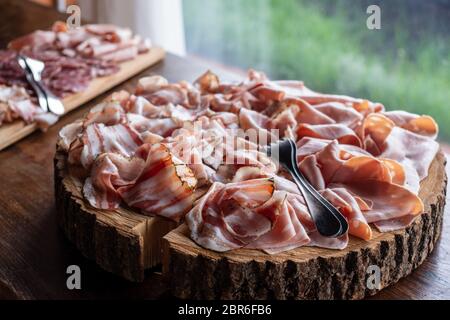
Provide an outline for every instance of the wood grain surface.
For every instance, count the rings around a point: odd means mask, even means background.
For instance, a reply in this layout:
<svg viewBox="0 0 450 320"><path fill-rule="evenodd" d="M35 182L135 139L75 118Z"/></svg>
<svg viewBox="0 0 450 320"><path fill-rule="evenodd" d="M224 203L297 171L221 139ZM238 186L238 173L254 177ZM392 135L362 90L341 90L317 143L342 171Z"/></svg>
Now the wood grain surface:
<svg viewBox="0 0 450 320"><path fill-rule="evenodd" d="M0 152L0 299L91 299L122 298L149 299L170 297L167 292L167 287L162 281L160 268L149 270L143 283L136 284L104 271L80 254L76 248L67 240L57 224L54 196L53 177L53 162L57 134L61 127L81 117L87 110L110 94L111 90L63 117L60 122L51 128L46 133L36 132ZM449 208L447 204L442 234L430 256L412 274L378 293L370 299L450 299L450 221L448 217ZM4 47L11 39L30 32L36 29L49 27L56 19L61 19L61 15L49 9L21 0L0 0L0 45ZM182 58L168 54L165 60L114 89L131 89L141 75L161 74L171 81L185 80L192 81L207 68L212 68L225 79L235 79L236 75L213 65L189 58ZM81 266L81 290L68 290L66 286L66 268L73 264Z"/></svg>

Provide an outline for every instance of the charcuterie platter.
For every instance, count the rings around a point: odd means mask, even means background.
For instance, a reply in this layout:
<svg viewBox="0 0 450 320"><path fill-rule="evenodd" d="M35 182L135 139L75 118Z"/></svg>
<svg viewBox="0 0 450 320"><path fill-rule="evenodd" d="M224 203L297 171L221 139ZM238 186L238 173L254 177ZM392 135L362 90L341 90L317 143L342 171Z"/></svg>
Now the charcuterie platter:
<svg viewBox="0 0 450 320"><path fill-rule="evenodd" d="M89 73L97 72L96 76L90 75L84 76L81 71L77 72L76 68L82 69L86 66L81 64L85 58L77 56L73 57L75 49L68 45L60 59L66 59L60 62L68 67L52 66L54 75L47 82L52 89L59 90L58 94L64 106L64 115L104 92L119 84L163 59L166 54L162 48L148 45L143 51L138 53L137 48L139 39L127 34L130 39L111 42L104 40L98 40L100 36L89 35L79 39L78 47L92 45L92 48L83 48L86 52L90 49L95 51L104 50L105 54L100 51L99 58L93 57L86 58L87 64L93 66ZM39 123L32 120L35 116L28 110L15 110L11 112L6 110L7 115L3 116L4 110L0 109L0 151L33 132L40 127ZM48 48L36 50L34 47L24 46L24 42L34 45L37 40L44 42L46 38L56 34L57 39L63 39L67 33L67 38L78 36L75 31L58 31L39 31L18 39L12 42L14 48L22 46L29 52L39 57L43 57L52 61L53 58L45 56L42 52L49 55ZM14 90L18 91L22 84L20 79L5 79L7 75L15 72L14 67L10 67L11 63L8 52L4 51L2 55L0 73L0 84L2 92L2 96L6 96L5 92L8 88L2 85L11 83ZM112 26L91 25L91 29L102 27L119 30L118 34L128 32L128 29L122 29ZM58 118L47 123L45 127L54 123ZM0 106L3 102L8 105L8 101L0 99ZM72 78L80 77L80 84ZM24 98L28 99L29 95L24 91ZM123 54L123 56L113 56L112 54ZM39 46L51 46L44 43ZM115 34L108 30L108 35ZM93 39L100 41L94 43ZM12 120L6 121L10 116ZM14 77L20 78L20 74ZM48 121L44 117L44 123ZM94 63L99 64L97 68ZM15 86L16 82L20 85Z"/></svg>
<svg viewBox="0 0 450 320"><path fill-rule="evenodd" d="M55 194L59 223L66 235L82 253L104 269L134 281L143 281L146 270L160 263L172 293L177 297L239 299L265 298L294 299L358 299L372 294L404 277L421 264L432 250L440 234L446 186L445 158L435 141L439 129L432 117L400 111L386 111L382 104L341 95L322 94L308 89L301 81L271 81L262 73L251 70L247 79L237 83L225 83L209 70L191 84L184 81L170 83L160 75L142 78L133 92L116 92L92 109L82 118L60 130L55 159ZM345 219L346 228L335 235L325 235L319 228L304 193L273 156L273 145L281 139L292 140L297 153L292 160L307 184ZM377 278L368 278L374 271Z"/></svg>

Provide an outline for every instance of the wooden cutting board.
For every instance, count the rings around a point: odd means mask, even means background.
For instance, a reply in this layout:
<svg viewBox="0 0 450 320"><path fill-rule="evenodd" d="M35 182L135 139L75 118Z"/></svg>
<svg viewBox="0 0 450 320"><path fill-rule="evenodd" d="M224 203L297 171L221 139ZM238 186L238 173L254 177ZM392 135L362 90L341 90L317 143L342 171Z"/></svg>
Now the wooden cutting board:
<svg viewBox="0 0 450 320"><path fill-rule="evenodd" d="M134 59L120 64L120 70L116 73L110 76L93 79L85 91L68 96L62 100L65 107L65 114L82 105L88 101L130 78L147 68L153 65L164 58L165 52L162 48L156 47L152 47L149 52L139 55ZM15 122L0 125L0 150L5 148L23 138L38 129L36 123L28 124L21 120L13 121Z"/></svg>

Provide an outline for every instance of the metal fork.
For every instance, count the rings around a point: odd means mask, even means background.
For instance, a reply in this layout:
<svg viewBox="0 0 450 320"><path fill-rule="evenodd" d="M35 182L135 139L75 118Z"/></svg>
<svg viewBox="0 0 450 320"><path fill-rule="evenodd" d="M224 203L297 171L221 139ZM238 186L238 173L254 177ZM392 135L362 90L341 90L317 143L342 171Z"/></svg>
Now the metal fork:
<svg viewBox="0 0 450 320"><path fill-rule="evenodd" d="M64 106L61 101L48 90L44 86L41 81L41 74L45 66L44 63L38 60L27 57L23 55L18 55L18 62L21 68L24 70L27 80L33 88L37 95L39 104L44 111L49 111L57 115L61 115L65 112Z"/></svg>
<svg viewBox="0 0 450 320"><path fill-rule="evenodd" d="M41 108L44 112L48 112L48 103L44 93L40 86L34 81L34 77L29 69L27 64L23 56L19 55L17 59L19 66L23 69L27 80L35 92L38 100L38 103Z"/></svg>
<svg viewBox="0 0 450 320"><path fill-rule="evenodd" d="M343 215L313 187L300 171L297 164L297 148L295 142L290 139L285 139L271 145L266 149L269 156L279 162L290 173L303 196L312 218L319 233L324 236L329 237L338 237L346 233L348 229L348 225L347 221Z"/></svg>

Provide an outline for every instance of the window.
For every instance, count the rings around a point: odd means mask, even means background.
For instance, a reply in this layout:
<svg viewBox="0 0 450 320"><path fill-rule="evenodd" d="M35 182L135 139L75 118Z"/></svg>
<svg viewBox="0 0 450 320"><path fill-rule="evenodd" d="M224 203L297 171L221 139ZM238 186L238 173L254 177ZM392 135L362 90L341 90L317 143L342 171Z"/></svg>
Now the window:
<svg viewBox="0 0 450 320"><path fill-rule="evenodd" d="M450 142L450 0L409 0L385 0L381 1L369 0L354 1L348 0L323 1L305 0L241 0L189 0L183 2L187 53L209 58L225 64L242 68L253 68L265 71L270 77L278 79L300 79L305 81L306 85L318 91L346 94L382 102L389 109L402 109L421 114L430 114L440 123L440 139ZM369 16L366 12L368 5L377 4L381 10L381 30L371 30L367 28L366 21Z"/></svg>

